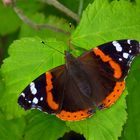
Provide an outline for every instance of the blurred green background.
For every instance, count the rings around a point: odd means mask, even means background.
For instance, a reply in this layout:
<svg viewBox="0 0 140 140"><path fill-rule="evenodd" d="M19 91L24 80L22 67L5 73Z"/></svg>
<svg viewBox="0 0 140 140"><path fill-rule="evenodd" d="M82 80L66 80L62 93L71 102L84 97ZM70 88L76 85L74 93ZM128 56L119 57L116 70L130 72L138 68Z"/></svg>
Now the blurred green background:
<svg viewBox="0 0 140 140"><path fill-rule="evenodd" d="M140 0L69 0L19 0L15 1L9 0L0 1L0 67L1 65L0 74L0 140L9 140L14 139L21 140L25 139L32 140L30 139L55 140L57 139L62 140L115 140L140 140L140 131L140 100L140 55L135 59L128 77L126 81L127 89L117 103L107 110L98 112L92 118L78 122L64 122L56 118L55 116L47 115L35 110L25 112L18 106L17 101L18 96L23 89L36 77L47 70L63 63L64 63L64 56L60 56L57 52L50 51L48 48L43 49L42 46L41 41L48 41L50 46L58 49L62 51L66 49L69 45L69 41L75 55L80 54L83 50L87 50L103 43L114 40L131 38L140 41Z"/></svg>

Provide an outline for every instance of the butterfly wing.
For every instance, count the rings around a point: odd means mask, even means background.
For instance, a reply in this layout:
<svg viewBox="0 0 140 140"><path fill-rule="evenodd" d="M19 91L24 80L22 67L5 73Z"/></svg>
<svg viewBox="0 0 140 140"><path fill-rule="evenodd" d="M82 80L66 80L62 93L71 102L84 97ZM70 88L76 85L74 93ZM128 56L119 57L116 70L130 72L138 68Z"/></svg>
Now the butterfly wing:
<svg viewBox="0 0 140 140"><path fill-rule="evenodd" d="M92 109L88 107L93 107L91 100L89 103L89 99L80 93L76 85L76 83L73 83L73 79L71 79L71 77L65 67L65 65L62 65L47 72L43 74L29 84L21 94L18 99L18 103L26 110L34 108L38 109L44 112L46 112L50 114L57 114L57 118L58 117L63 120L79 120L83 119L92 115Z"/></svg>
<svg viewBox="0 0 140 140"><path fill-rule="evenodd" d="M65 74L64 73L64 65L62 65L43 74L29 84L21 94L18 99L18 103L26 110L34 108L36 108L40 110L51 114L52 113L56 113L60 111L63 99L64 78Z"/></svg>
<svg viewBox="0 0 140 140"><path fill-rule="evenodd" d="M119 41L115 41L111 42L101 45L94 49L93 50L96 56L100 57L100 58L102 62L100 62L102 66L102 68L104 67L107 69L104 69L105 74L111 78L117 79L116 80L116 81L120 80L121 81L127 76L130 65L134 57L140 53L140 49L139 42L135 40L117 40ZM108 67L110 67L110 65L112 69L109 69L108 71Z"/></svg>
<svg viewBox="0 0 140 140"><path fill-rule="evenodd" d="M139 46L139 42L134 40L118 40L120 41L115 41L104 44L97 47L88 52L87 52L78 58L85 66L84 67L87 72L89 77L87 78L91 81L92 93L92 100L96 102L96 104L100 107L109 107L119 98L123 91L125 87L125 84L124 79L127 75L130 65L134 57L138 54L139 54L140 47Z"/></svg>
<svg viewBox="0 0 140 140"><path fill-rule="evenodd" d="M66 64L53 69L42 75L32 82L26 88L21 94L18 100L18 103L27 110L27 109L36 108L48 113L53 113L57 115L60 119L65 120L79 120L83 119L92 115L95 110L96 106L101 107L108 107L112 105L119 97L122 93L125 86L124 79L127 75L129 68L133 58L139 53L139 43L134 40L121 40L119 41L115 41L104 44L98 47L87 52L81 56L76 59L71 56L66 56Z"/></svg>

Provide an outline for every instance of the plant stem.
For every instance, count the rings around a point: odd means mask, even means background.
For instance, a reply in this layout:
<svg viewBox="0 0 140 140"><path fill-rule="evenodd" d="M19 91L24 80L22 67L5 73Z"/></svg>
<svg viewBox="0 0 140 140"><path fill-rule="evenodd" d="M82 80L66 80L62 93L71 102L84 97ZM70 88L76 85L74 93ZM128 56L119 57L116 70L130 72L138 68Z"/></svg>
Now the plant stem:
<svg viewBox="0 0 140 140"><path fill-rule="evenodd" d="M82 12L84 0L79 0L79 6L78 10L78 14L80 17Z"/></svg>
<svg viewBox="0 0 140 140"><path fill-rule="evenodd" d="M47 24L40 24L36 23L27 17L23 12L23 11L14 5L13 8L15 12L18 16L24 23L37 30L39 29L43 29L46 28L54 31L57 32L63 33L67 35L70 35L70 32L68 32L54 26Z"/></svg>
<svg viewBox="0 0 140 140"><path fill-rule="evenodd" d="M54 5L53 6L61 11L72 18L78 23L80 20L79 16L75 13L66 7L62 4L60 3L56 0L41 0L44 2L50 5Z"/></svg>

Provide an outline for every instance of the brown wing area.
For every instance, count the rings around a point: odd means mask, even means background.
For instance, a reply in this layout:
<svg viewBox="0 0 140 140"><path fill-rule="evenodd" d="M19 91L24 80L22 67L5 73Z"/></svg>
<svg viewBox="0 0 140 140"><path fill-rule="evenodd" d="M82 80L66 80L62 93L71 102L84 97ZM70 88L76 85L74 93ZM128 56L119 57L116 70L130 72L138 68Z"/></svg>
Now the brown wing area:
<svg viewBox="0 0 140 140"><path fill-rule="evenodd" d="M118 64L113 62L109 57L104 55L103 52L101 55L95 54L97 53L93 50L91 50L78 58L85 66L85 70L88 74L88 77L91 83L92 87L92 100L100 107L108 107L110 106L119 98L123 91L125 87L123 80L121 81L116 81L116 78L111 78L117 76L119 77L121 72Z"/></svg>
<svg viewBox="0 0 140 140"><path fill-rule="evenodd" d="M91 99L85 96L80 92L78 86L77 88L77 83L74 82L73 78L69 75L67 73L67 76L64 87L64 94L62 106L61 111L58 115L57 113L57 117L63 120L72 121L81 120L86 118L92 115L93 114L92 110L95 109L95 108L92 101L90 100Z"/></svg>
<svg viewBox="0 0 140 140"><path fill-rule="evenodd" d="M91 88L90 83L87 78L87 74L81 69L81 66L74 57L70 56L70 59L67 61L69 61L65 66L63 73L59 74L54 70L56 69L51 70L51 72L53 79L53 90L55 94L56 92L56 96L52 95L57 98L61 96L62 96L61 101L58 101L58 99L54 99L55 102L61 104L61 107L59 107L60 112L58 112L57 117L58 117L63 120L67 120L71 121L80 120L88 117L92 115L93 114L93 110L95 110L94 102L90 99L90 94ZM57 78L58 76L59 78L59 79Z"/></svg>
<svg viewBox="0 0 140 140"><path fill-rule="evenodd" d="M57 117L58 117L63 120L67 120L71 121L76 120L80 120L88 117L92 115L95 110L97 104L98 108L103 107L108 107L112 105L119 97L122 93L124 89L125 85L123 81L116 81L116 78L120 76L120 72L119 65L116 63L110 58L102 53L101 55L92 50L77 58L79 59L75 59L71 57L70 58L70 62L69 69L66 68L66 64L63 72L58 73L54 68L51 72L53 76L53 86L54 86L53 90L58 95L56 96L61 97L61 99L58 103L62 105L59 108L60 112L58 112ZM54 99L57 100L59 99Z"/></svg>

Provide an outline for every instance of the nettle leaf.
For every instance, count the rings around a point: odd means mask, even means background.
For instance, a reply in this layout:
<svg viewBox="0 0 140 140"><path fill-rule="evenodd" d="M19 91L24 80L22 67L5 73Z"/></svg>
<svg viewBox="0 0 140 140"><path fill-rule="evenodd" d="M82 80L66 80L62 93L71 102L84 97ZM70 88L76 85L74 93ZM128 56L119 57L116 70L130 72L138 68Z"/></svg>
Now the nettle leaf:
<svg viewBox="0 0 140 140"><path fill-rule="evenodd" d="M57 42L56 40L52 39L45 41L46 44L42 43L42 40L37 38L24 38L16 41L10 46L9 51L9 55L11 56L4 60L4 64L3 64L1 69L3 78L5 82L6 90L3 96L0 100L0 105L5 112L6 110L8 118L9 117L16 117L21 114L21 109L19 109L19 107L17 103L18 96L25 87L33 80L37 77L51 68L55 67L63 63L64 63L64 55L53 49L54 47L63 53L66 47L63 42Z"/></svg>
<svg viewBox="0 0 140 140"><path fill-rule="evenodd" d="M83 13L83 15L80 23L76 30L72 36L72 43L75 45L88 49L104 43L110 41L118 39L123 39L130 38L140 40L140 10L139 6L134 3L125 0L121 0L119 1L115 0L111 2L108 1L110 0L96 0L93 2L94 3L89 5Z"/></svg>
<svg viewBox="0 0 140 140"><path fill-rule="evenodd" d="M69 128L70 126L70 128L78 133L83 134L86 139L87 140L116 140L121 136L122 126L126 121L126 116L127 114L125 110L126 106L125 97L127 93L127 91L125 91L121 97L122 98L118 100L116 104L115 104L109 109L104 109L106 110L96 112L94 116L90 118L79 122L68 122L66 123Z"/></svg>
<svg viewBox="0 0 140 140"><path fill-rule="evenodd" d="M39 140L41 138L43 140L55 140L61 137L67 132L69 131L69 128L66 126L64 121L62 121L54 116L50 115L46 115L46 114L41 112L37 110L35 112L35 110L33 111L28 115L26 119L28 120L26 127L25 138L27 140L32 140L30 139Z"/></svg>

